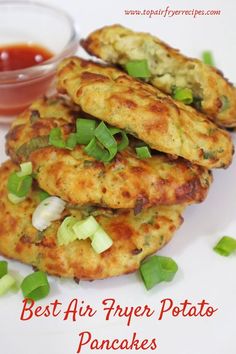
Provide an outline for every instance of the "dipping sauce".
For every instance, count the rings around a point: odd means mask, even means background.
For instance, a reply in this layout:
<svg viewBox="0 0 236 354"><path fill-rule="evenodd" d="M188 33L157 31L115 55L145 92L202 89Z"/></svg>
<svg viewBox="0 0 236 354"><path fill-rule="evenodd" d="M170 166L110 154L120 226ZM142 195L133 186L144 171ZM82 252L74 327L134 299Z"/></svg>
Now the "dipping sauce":
<svg viewBox="0 0 236 354"><path fill-rule="evenodd" d="M47 49L38 45L32 45L21 43L23 44L16 44L12 45L0 46L0 72L6 71L17 70L26 68L34 66L40 64L49 59L53 57L53 53L52 53Z"/></svg>
<svg viewBox="0 0 236 354"><path fill-rule="evenodd" d="M6 116L11 115L15 115L23 111L27 107L36 99L46 93L52 81L55 74L55 70L40 68L40 71L33 69L37 66L43 63L54 56L52 52L42 46L35 44L30 45L26 43L17 44L0 45L0 115ZM27 68L29 71L26 72Z"/></svg>

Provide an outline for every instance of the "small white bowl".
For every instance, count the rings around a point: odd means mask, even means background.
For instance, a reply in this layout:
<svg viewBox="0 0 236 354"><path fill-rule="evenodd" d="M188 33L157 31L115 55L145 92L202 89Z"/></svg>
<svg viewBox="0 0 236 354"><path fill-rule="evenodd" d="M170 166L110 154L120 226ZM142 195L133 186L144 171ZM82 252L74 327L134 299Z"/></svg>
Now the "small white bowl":
<svg viewBox="0 0 236 354"><path fill-rule="evenodd" d="M35 66L19 70L3 71L0 72L0 115L13 115L18 113L28 106L38 97L45 93L53 79L58 64L62 59L75 53L78 47L79 39L72 19L63 11L49 6L29 1L10 1L0 1L0 48L9 45L20 44L39 45L47 49L54 54L52 58Z"/></svg>

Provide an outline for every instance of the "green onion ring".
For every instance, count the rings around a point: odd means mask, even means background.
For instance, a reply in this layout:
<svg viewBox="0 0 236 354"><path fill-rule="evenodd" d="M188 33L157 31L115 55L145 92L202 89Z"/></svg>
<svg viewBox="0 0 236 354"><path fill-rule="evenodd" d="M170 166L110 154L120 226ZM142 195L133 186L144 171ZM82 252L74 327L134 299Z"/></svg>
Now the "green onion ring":
<svg viewBox="0 0 236 354"><path fill-rule="evenodd" d="M17 172L14 172L9 176L7 186L9 193L13 194L18 197L21 198L26 196L29 192L31 188L33 179L32 176L26 175L28 176L19 177L17 174Z"/></svg>
<svg viewBox="0 0 236 354"><path fill-rule="evenodd" d="M146 78L150 77L150 73L151 74L149 69L147 60L145 59L141 60L134 60L128 61L125 65L125 69L130 76L140 78Z"/></svg>
<svg viewBox="0 0 236 354"><path fill-rule="evenodd" d="M66 142L66 148L70 149L68 150L72 150L76 147L77 143L77 134L75 133L71 133L67 139Z"/></svg>
<svg viewBox="0 0 236 354"><path fill-rule="evenodd" d="M0 261L0 279L5 275L8 273L8 263L5 261Z"/></svg>
<svg viewBox="0 0 236 354"><path fill-rule="evenodd" d="M110 127L109 129L112 135L115 136L117 134L121 134L121 140L117 145L117 151L121 151L127 148L129 144L129 139L126 132L120 129L114 127Z"/></svg>
<svg viewBox="0 0 236 354"><path fill-rule="evenodd" d="M9 274L5 274L0 280L0 296L4 294L13 287L13 286L16 282L14 278Z"/></svg>
<svg viewBox="0 0 236 354"><path fill-rule="evenodd" d="M17 174L19 177L23 177L29 175L31 175L33 171L33 169L32 162L30 161L28 162L27 162L20 164L21 171L17 172Z"/></svg>
<svg viewBox="0 0 236 354"><path fill-rule="evenodd" d="M148 146L140 146L142 147L137 147L135 148L137 155L140 159L144 159L152 157L152 155L151 154Z"/></svg>
<svg viewBox="0 0 236 354"><path fill-rule="evenodd" d="M146 288L148 290L155 286L157 284L163 281L167 281L167 282L171 281L174 277L178 269L178 266L174 260L168 257L160 256L153 256L146 261L141 264L140 269L140 273Z"/></svg>
<svg viewBox="0 0 236 354"><path fill-rule="evenodd" d="M193 103L193 95L192 90L186 87L187 88L176 87L173 91L172 97L176 100L179 101L183 102L183 103L188 105L192 103Z"/></svg>
<svg viewBox="0 0 236 354"><path fill-rule="evenodd" d="M77 142L78 144L87 145L93 138L97 123L96 120L79 118L79 119L76 120L76 130Z"/></svg>
<svg viewBox="0 0 236 354"><path fill-rule="evenodd" d="M32 300L36 301L41 299L45 297L49 294L50 290L50 288L47 277L45 273L41 271L37 271L29 275L25 278L24 279L21 285L21 287L23 294L24 298L32 299Z"/></svg>
<svg viewBox="0 0 236 354"><path fill-rule="evenodd" d="M204 51L202 54L202 61L206 64L212 66L214 66L214 60L213 55L211 51Z"/></svg>
<svg viewBox="0 0 236 354"><path fill-rule="evenodd" d="M236 239L233 238L228 236L225 236L220 239L220 240L216 245L214 248L214 251L221 255L226 257L233 253L236 249Z"/></svg>
<svg viewBox="0 0 236 354"><path fill-rule="evenodd" d="M50 194L43 190L39 190L38 193L38 197L40 201L41 202L51 196L50 195Z"/></svg>
<svg viewBox="0 0 236 354"><path fill-rule="evenodd" d="M61 148L65 148L65 143L63 139L62 138L62 133L60 128L52 128L49 135L49 144L56 147Z"/></svg>
<svg viewBox="0 0 236 354"><path fill-rule="evenodd" d="M100 143L108 150L109 154L109 158L106 160L107 162L113 159L117 152L117 143L115 139L108 128L107 127L104 122L101 122L95 130L95 136Z"/></svg>
<svg viewBox="0 0 236 354"><path fill-rule="evenodd" d="M101 147L96 138L93 138L90 142L84 149L84 150L89 156L93 157L97 160L99 160L105 162L109 161L109 156L110 156L108 151L102 148Z"/></svg>

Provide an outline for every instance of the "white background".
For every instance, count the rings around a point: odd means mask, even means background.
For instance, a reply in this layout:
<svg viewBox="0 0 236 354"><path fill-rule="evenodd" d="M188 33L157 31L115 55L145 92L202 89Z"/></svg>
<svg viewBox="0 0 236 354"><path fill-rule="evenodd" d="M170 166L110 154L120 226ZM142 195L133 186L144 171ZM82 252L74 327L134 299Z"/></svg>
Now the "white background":
<svg viewBox="0 0 236 354"><path fill-rule="evenodd" d="M157 354L236 354L235 338L236 310L235 294L236 290L236 255L226 258L214 254L212 248L219 238L224 235L236 236L236 189L235 185L236 161L225 171L214 171L215 180L207 199L203 204L190 207L185 214L185 222L172 241L160 253L174 258L181 269L172 283L160 285L147 293L137 274L102 281L82 282L78 285L70 281L64 281L50 277L52 291L49 297L39 304L45 305L58 298L63 304L63 310L74 297L99 310L97 316L91 319L78 318L77 322L68 321L64 322L61 318L40 318L25 322L19 320L22 307L22 294L10 294L0 299L0 354L71 354L76 353L78 342L78 334L83 331L91 331L95 339L130 338L135 330L139 338L157 338L158 344ZM235 60L236 52L235 29L236 2L232 0L224 1L141 1L125 0L113 1L71 0L61 1L51 0L44 3L56 5L67 10L75 19L81 36L85 36L91 31L106 24L121 23L137 30L151 32L190 56L200 56L202 50L209 49L213 51L217 64L231 81L236 82L236 71ZM207 300L212 306L219 308L214 317L208 318L172 317L168 315L160 322L155 316L151 319L139 318L133 320L130 327L127 328L125 319L112 319L109 323L105 321L101 303L103 299L114 297L118 303L124 306L148 305L159 313L161 300L168 297L172 298L176 304L186 299L195 304L203 299ZM220 9L223 13L219 16L208 16L195 18L184 16L165 18L154 16L150 18L142 16L124 16L124 9L164 9L168 6L177 9ZM32 272L30 267L11 261L10 268L18 271L24 276ZM1 125L1 137L0 156L3 162L6 158L4 151L4 136L7 129ZM87 346L81 353L87 354L91 352ZM109 353L121 353L113 350Z"/></svg>

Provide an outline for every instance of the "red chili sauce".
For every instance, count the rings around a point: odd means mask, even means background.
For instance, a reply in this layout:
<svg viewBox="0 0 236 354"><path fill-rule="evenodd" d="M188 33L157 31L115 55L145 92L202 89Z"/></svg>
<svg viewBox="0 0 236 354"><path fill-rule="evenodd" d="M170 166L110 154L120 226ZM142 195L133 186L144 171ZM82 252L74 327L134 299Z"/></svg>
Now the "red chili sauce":
<svg viewBox="0 0 236 354"><path fill-rule="evenodd" d="M34 66L40 64L49 59L54 55L47 49L37 45L32 46L27 44L14 44L16 45L11 45L0 47L0 71L6 71L17 70L26 68Z"/></svg>
<svg viewBox="0 0 236 354"><path fill-rule="evenodd" d="M8 71L21 70L39 65L53 57L54 54L47 49L38 45L30 45L26 43L16 44L0 46L0 114L5 115L15 115L22 111L28 106L37 98L42 95L45 94L51 82L54 74L51 72L42 76L32 77L30 73L27 81L21 80L9 81L5 79L1 80L1 75Z"/></svg>

